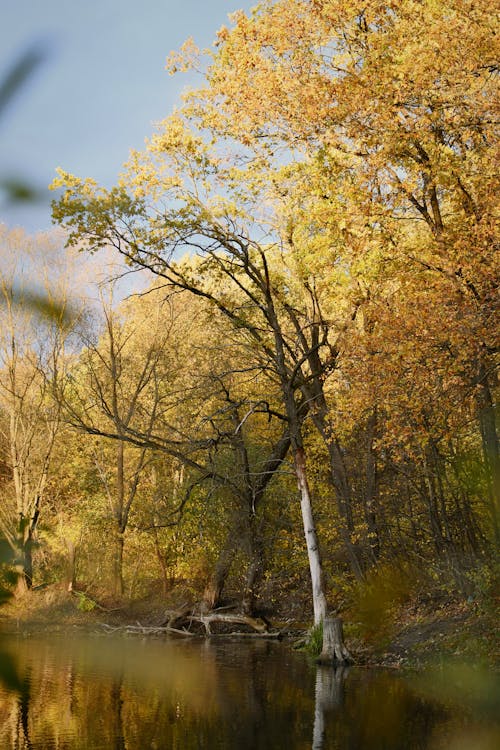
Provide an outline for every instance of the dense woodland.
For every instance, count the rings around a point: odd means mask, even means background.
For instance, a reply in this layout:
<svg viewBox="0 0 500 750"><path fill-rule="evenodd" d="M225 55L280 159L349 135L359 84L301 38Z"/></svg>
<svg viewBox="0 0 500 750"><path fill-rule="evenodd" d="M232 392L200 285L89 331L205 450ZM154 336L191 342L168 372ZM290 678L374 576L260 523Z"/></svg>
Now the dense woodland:
<svg viewBox="0 0 500 750"><path fill-rule="evenodd" d="M285 608L289 595L311 591L315 622L349 605L358 586L379 580L379 591L442 590L469 598L493 589L500 529L500 467L497 402L498 391L498 27L488 0L281 0L261 3L250 16L236 12L211 50L198 50L191 41L168 60L171 73L187 72L192 85L176 111L159 124L143 151L131 153L117 186L109 190L60 170L53 216L65 233L31 238L18 231L2 231L0 374L0 528L15 556L18 590L55 582L102 600L136 599L182 586L211 609L235 597L246 614L265 606ZM110 250L128 273L140 269L148 287L117 302L119 282L93 284L83 275L84 266Z"/></svg>

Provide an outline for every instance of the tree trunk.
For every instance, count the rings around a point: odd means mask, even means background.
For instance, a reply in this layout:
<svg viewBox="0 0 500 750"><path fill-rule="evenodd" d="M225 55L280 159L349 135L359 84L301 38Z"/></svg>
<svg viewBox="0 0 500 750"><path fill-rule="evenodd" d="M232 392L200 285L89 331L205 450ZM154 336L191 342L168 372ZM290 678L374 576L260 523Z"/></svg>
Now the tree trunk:
<svg viewBox="0 0 500 750"><path fill-rule="evenodd" d="M65 539L66 543L68 555L67 563L66 582L65 587L67 591L71 593L75 589L76 577L76 546L74 542L70 539Z"/></svg>
<svg viewBox="0 0 500 750"><path fill-rule="evenodd" d="M316 394L317 408L312 415L313 422L321 437L328 451L330 475L335 493L335 497L339 518L339 533L352 571L357 580L363 580L363 572L354 546L351 541L351 534L354 529L354 522L352 512L352 492L341 448L326 419L326 401L320 385L318 385L318 393Z"/></svg>
<svg viewBox="0 0 500 750"><path fill-rule="evenodd" d="M36 509L33 516L29 518L21 516L19 523L17 556L18 560L15 567L17 575L16 593L21 595L32 589L33 583L33 549L34 537L38 516Z"/></svg>
<svg viewBox="0 0 500 750"><path fill-rule="evenodd" d="M302 518L307 548L312 588L314 616L314 622L316 626L326 617L327 609L323 572L317 536L312 509L309 487L307 479L304 449L296 446L294 456L297 481L301 499Z"/></svg>
<svg viewBox="0 0 500 750"><path fill-rule="evenodd" d="M370 552L371 562L376 563L380 556L380 543L377 519L375 509L378 490L378 478L376 454L374 446L374 442L377 423L377 411L375 407L367 423L367 441L365 465L365 489L364 496L365 516L368 532L368 545Z"/></svg>
<svg viewBox="0 0 500 750"><path fill-rule="evenodd" d="M323 621L323 644L322 651L317 660L317 664L328 665L340 665L352 663L352 657L344 644L343 635L343 624L341 618L325 618Z"/></svg>
<svg viewBox="0 0 500 750"><path fill-rule="evenodd" d="M250 551L251 556L246 578L245 587L242 604L242 609L245 614L250 615L254 615L255 605L255 601L258 589L264 575L265 563L265 557L263 541L260 536L259 530L255 528L255 518L249 519Z"/></svg>
<svg viewBox="0 0 500 750"><path fill-rule="evenodd" d="M205 611L211 610L220 605L223 591L225 583L230 571L236 552L236 542L234 533L230 530L225 544L219 556L212 574L205 588L203 596L203 607Z"/></svg>
<svg viewBox="0 0 500 750"><path fill-rule="evenodd" d="M428 449L427 446L422 452L422 457L423 473L421 485L422 496L426 499L428 509L430 525L435 549L438 556L442 555L445 546L440 516L436 496L434 478L429 467L427 455Z"/></svg>
<svg viewBox="0 0 500 750"><path fill-rule="evenodd" d="M113 591L115 596L121 598L124 593L123 567L124 535L119 529L116 532L114 555L113 566Z"/></svg>
<svg viewBox="0 0 500 750"><path fill-rule="evenodd" d="M495 405L488 381L488 376L485 366L481 364L479 370L479 391L478 396L479 418L481 433L485 466L488 483L488 490L493 530L496 543L500 542L500 443L497 431Z"/></svg>
<svg viewBox="0 0 500 750"><path fill-rule="evenodd" d="M32 538L30 534L24 546L24 575L27 589L32 589L33 585L33 555L32 546L33 542Z"/></svg>
<svg viewBox="0 0 500 750"><path fill-rule="evenodd" d="M158 530L155 526L153 529L154 546L157 559L160 567L162 578L162 591L163 595L166 595L169 587L168 566L167 568L166 554L162 552L158 535Z"/></svg>

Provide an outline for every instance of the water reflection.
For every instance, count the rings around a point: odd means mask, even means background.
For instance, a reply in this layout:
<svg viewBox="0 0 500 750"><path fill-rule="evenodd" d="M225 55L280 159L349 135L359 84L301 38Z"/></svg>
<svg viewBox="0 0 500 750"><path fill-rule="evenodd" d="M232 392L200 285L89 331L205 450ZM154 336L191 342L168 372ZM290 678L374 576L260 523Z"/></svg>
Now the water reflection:
<svg viewBox="0 0 500 750"><path fill-rule="evenodd" d="M20 683L18 702L18 734L21 734L23 743L21 747L25 747L30 750L32 746L29 734L29 711L31 699L31 682L29 672L23 678Z"/></svg>
<svg viewBox="0 0 500 750"><path fill-rule="evenodd" d="M428 696L424 684L415 689L399 676L354 668L333 669L311 665L305 656L291 652L286 646L269 642L189 641L156 641L92 637L68 639L7 639L0 651L17 666L17 689L0 685L0 747L9 750L85 750L93 749L136 750L145 748L177 750L222 749L350 750L449 749L487 750L496 746L500 736L491 715L481 723L451 702L439 702ZM472 736L481 743L473 745L456 744Z"/></svg>
<svg viewBox="0 0 500 750"><path fill-rule="evenodd" d="M334 668L319 665L316 669L315 696L315 707L312 750L322 750L325 738L325 729L326 717L329 712L340 710L344 703L344 684L350 668L342 666Z"/></svg>

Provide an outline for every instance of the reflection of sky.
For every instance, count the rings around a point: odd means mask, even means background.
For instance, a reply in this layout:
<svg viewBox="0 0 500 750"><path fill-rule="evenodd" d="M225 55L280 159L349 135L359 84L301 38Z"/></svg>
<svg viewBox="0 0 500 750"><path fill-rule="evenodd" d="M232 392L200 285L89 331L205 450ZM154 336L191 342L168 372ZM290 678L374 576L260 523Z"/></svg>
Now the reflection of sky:
<svg viewBox="0 0 500 750"><path fill-rule="evenodd" d="M10 206L0 202L0 219L10 225L20 224L33 231L50 227L49 195L46 189L57 165L80 176L90 176L107 186L114 183L130 148L140 148L152 129L152 123L165 117L172 109L189 80L187 76L170 77L164 69L166 55L192 35L200 46L208 46L222 24L227 23L227 14L237 8L250 9L255 3L248 0L141 0L24 0L2 2L2 22L0 26L0 79L4 76L21 54L34 45L46 51L45 60L9 106L0 123L0 177L22 178L42 190L47 198L37 205L25 204Z"/></svg>

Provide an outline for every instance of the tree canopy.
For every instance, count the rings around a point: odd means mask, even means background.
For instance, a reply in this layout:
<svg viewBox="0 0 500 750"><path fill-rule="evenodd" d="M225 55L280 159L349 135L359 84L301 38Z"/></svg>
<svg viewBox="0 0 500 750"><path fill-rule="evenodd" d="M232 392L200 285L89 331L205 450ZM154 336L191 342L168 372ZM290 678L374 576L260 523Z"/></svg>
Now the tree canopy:
<svg viewBox="0 0 500 750"><path fill-rule="evenodd" d="M500 466L498 428L498 169L498 36L491 5L484 0L367 0L362 7L350 0L268 0L249 13L235 12L210 50L198 50L191 40L167 61L171 73L200 70L201 86L186 92L180 107L160 123L142 151L131 153L118 184L110 189L60 170L53 186L64 190L53 206L54 219L68 231L68 245L93 252L110 247L132 268L151 271L151 294L106 314L98 337L82 338L71 385L58 397L68 423L107 446L120 446L105 480L90 452L85 457L88 484L80 490L99 505L99 493L115 493L111 503L121 544L139 545L147 533L163 574L182 569L182 538L188 539L195 557L202 556L196 525L211 539L202 552L207 566L201 588L212 606L220 600L234 560L246 558L245 606L251 610L265 581L285 570L284 550L297 550L297 508L288 500L298 495L289 476L293 465L306 538L316 623L341 606L346 587L397 561L420 568L429 561L435 580L447 580L463 594L474 590L475 572L487 563L500 536Z"/></svg>

